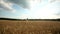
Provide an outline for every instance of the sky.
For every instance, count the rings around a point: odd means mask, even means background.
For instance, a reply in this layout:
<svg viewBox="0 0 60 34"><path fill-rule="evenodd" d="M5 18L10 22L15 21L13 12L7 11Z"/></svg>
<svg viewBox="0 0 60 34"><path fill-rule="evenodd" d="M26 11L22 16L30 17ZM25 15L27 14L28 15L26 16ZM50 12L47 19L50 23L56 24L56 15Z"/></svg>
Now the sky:
<svg viewBox="0 0 60 34"><path fill-rule="evenodd" d="M0 0L0 18L3 18L1 17L5 18L9 18L22 19L28 19L26 18L31 19L55 19L60 18L60 0Z"/></svg>

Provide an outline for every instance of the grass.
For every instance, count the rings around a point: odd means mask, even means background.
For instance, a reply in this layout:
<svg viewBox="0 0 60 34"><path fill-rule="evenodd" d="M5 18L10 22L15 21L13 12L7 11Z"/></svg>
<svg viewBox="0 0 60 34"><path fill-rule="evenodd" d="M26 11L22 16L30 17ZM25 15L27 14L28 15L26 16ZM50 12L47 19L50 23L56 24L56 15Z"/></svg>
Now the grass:
<svg viewBox="0 0 60 34"><path fill-rule="evenodd" d="M0 34L60 34L60 22L58 21L14 21L4 20L0 20Z"/></svg>

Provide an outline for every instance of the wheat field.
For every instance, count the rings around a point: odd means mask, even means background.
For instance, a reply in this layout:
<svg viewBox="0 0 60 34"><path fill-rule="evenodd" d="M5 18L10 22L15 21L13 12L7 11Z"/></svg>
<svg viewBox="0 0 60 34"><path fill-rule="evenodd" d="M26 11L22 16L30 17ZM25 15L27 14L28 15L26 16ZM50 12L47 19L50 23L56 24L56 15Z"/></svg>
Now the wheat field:
<svg viewBox="0 0 60 34"><path fill-rule="evenodd" d="M18 21L6 20L0 20L0 34L60 34L60 22L58 21Z"/></svg>

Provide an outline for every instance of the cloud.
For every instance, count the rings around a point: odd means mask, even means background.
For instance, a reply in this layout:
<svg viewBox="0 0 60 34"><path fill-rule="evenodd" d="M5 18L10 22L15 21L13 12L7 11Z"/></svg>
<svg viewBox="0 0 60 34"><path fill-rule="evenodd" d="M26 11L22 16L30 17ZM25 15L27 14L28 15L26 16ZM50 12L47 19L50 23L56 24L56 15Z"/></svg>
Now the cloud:
<svg viewBox="0 0 60 34"><path fill-rule="evenodd" d="M48 0L50 3L57 2L55 1L60 2L60 0Z"/></svg>
<svg viewBox="0 0 60 34"><path fill-rule="evenodd" d="M56 15L59 16L60 16L60 12L57 12Z"/></svg>
<svg viewBox="0 0 60 34"><path fill-rule="evenodd" d="M27 1L28 2L27 0L0 0L0 11L9 11L13 13L17 12L16 11L16 9L12 7L15 3L17 5L20 6L25 9L26 7L26 9L29 8L28 5Z"/></svg>
<svg viewBox="0 0 60 34"><path fill-rule="evenodd" d="M26 0L7 0L4 2L8 2L16 4L22 6L24 8L28 8L28 1Z"/></svg>
<svg viewBox="0 0 60 34"><path fill-rule="evenodd" d="M12 12L17 11L12 8L12 6L13 4L9 2L5 2L4 0L0 0L0 12L1 10L4 11L10 11Z"/></svg>
<svg viewBox="0 0 60 34"><path fill-rule="evenodd" d="M60 17L60 16L56 15L56 13L60 14L59 11L60 11L59 6L60 8L59 2L56 2L52 3L47 3L47 4L43 6L42 4L42 6L40 5L39 7L37 6L34 7L33 5L33 9L29 12L33 19L34 18L41 18L45 19L43 18L50 19L55 19ZM36 9L35 7L36 7L38 8ZM56 1L57 1L58 0L56 0ZM32 14L33 14L33 15L32 16Z"/></svg>

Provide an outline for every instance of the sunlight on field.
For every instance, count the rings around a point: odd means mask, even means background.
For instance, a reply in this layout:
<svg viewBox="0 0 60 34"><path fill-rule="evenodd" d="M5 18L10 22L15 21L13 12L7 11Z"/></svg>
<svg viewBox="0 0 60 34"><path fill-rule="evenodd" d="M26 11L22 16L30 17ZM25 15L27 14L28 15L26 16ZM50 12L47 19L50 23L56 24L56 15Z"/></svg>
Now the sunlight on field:
<svg viewBox="0 0 60 34"><path fill-rule="evenodd" d="M4 20L0 20L0 34L60 34L60 22L58 21L14 21Z"/></svg>

